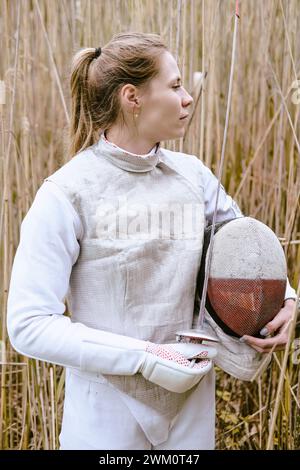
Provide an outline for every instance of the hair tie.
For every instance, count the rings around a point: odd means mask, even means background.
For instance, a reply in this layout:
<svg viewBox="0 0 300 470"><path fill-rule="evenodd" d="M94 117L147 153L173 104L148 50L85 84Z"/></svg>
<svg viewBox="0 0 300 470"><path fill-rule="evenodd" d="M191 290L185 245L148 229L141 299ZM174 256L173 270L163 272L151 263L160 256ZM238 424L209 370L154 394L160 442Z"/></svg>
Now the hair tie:
<svg viewBox="0 0 300 470"><path fill-rule="evenodd" d="M95 53L94 58L96 58L100 56L102 51L101 52L101 47L97 47L99 48L95 48Z"/></svg>

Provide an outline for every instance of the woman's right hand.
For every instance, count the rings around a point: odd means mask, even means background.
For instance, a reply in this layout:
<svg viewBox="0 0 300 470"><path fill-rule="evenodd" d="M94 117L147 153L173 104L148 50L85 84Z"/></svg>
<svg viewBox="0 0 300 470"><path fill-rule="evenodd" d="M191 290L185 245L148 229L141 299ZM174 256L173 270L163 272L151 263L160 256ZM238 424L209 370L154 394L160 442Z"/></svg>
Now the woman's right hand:
<svg viewBox="0 0 300 470"><path fill-rule="evenodd" d="M211 358L216 355L216 349L200 344L183 343L165 344L157 344L148 342L146 349L147 355L140 371L146 379L170 391L178 393L182 393L188 390L198 383L203 376L211 369L212 365Z"/></svg>

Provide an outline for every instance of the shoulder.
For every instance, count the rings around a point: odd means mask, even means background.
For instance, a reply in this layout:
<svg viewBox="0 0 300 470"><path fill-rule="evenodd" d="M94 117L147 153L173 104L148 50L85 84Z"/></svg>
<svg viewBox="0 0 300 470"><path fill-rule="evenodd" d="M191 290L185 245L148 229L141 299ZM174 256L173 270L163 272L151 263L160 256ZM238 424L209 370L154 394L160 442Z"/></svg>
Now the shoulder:
<svg viewBox="0 0 300 470"><path fill-rule="evenodd" d="M165 160L171 163L173 163L179 165L189 165L198 167L202 167L203 165L199 158L198 158L194 155L176 151L174 151L164 148L160 149Z"/></svg>
<svg viewBox="0 0 300 470"><path fill-rule="evenodd" d="M73 157L66 163L54 172L47 177L46 180L50 180L55 182L64 184L68 181L79 183L82 178L90 172L94 170L93 169L98 162L98 160L93 149L94 146L91 146L86 149L80 152Z"/></svg>
<svg viewBox="0 0 300 470"><path fill-rule="evenodd" d="M194 155L181 152L172 151L164 148L161 149L162 155L162 161L179 173L188 178L194 180L196 176L198 183L204 186L207 175L207 171L210 172L210 171L198 157Z"/></svg>
<svg viewBox="0 0 300 470"><path fill-rule="evenodd" d="M72 159L46 178L44 181L51 181L57 184L64 193L68 196L73 204L82 192L95 186L99 186L100 179L102 185L111 180L111 172L113 167L105 159L98 155L95 149L96 144L91 146L75 155Z"/></svg>
<svg viewBox="0 0 300 470"><path fill-rule="evenodd" d="M46 230L54 229L56 226L57 232L64 232L66 227L73 227L79 239L81 237L82 231L81 223L78 215L74 207L61 189L51 181L44 181L37 191L30 207L22 221L21 228L21 232L25 230L33 230L35 231L42 227Z"/></svg>

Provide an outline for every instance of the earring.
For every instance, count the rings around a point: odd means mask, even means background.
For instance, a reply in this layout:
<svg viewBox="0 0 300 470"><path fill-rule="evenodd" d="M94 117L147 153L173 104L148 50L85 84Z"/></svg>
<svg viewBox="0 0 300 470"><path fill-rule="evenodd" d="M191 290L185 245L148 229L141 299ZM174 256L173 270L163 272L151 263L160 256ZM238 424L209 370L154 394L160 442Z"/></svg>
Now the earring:
<svg viewBox="0 0 300 470"><path fill-rule="evenodd" d="M134 116L136 118L140 115L137 113L135 113ZM137 104L138 104L138 100L135 100Z"/></svg>

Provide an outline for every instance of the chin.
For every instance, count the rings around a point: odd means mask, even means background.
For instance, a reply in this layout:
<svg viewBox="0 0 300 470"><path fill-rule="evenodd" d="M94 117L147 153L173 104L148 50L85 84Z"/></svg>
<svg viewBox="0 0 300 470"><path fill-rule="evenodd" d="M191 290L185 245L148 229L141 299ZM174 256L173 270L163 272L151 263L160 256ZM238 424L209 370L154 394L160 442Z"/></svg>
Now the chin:
<svg viewBox="0 0 300 470"><path fill-rule="evenodd" d="M178 139L182 138L185 134L186 133L186 129L184 128L182 128L177 134L178 138L177 136Z"/></svg>
<svg viewBox="0 0 300 470"><path fill-rule="evenodd" d="M171 135L165 138L164 140L178 140L182 138L185 134L186 133L186 129L182 128L183 129L179 129L176 133L174 131L173 135Z"/></svg>

